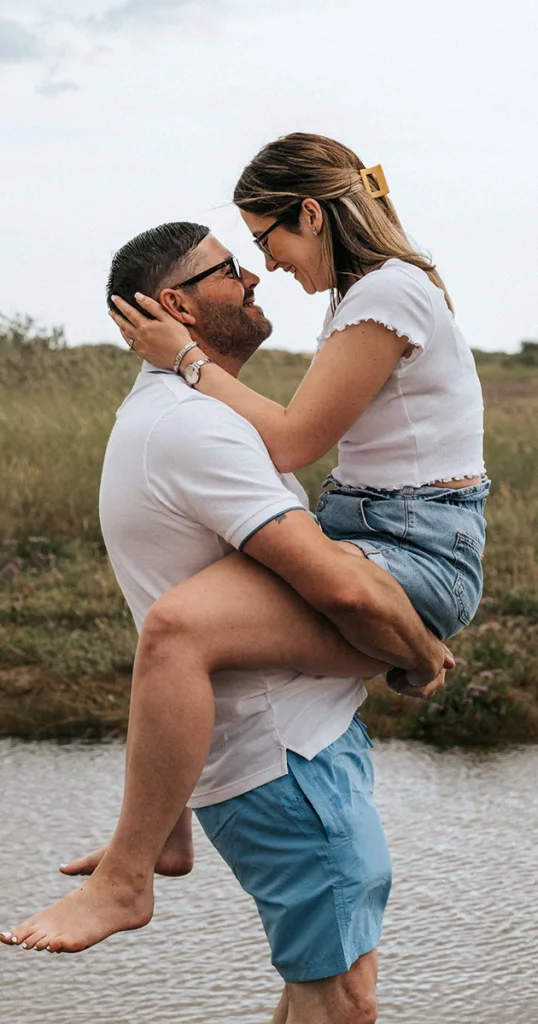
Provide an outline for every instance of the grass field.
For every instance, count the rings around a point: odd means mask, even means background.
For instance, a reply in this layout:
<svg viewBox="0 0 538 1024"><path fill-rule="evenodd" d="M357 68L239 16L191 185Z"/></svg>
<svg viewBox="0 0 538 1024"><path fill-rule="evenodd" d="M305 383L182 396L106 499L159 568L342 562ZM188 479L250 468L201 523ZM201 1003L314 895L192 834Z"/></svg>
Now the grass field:
<svg viewBox="0 0 538 1024"><path fill-rule="evenodd" d="M128 353L109 345L66 349L60 337L39 336L30 324L5 325L0 342L0 733L25 736L98 736L125 730L131 665L136 641L133 626L104 556L97 515L98 482L104 449L116 410L135 376L138 364ZM432 703L405 701L391 694L380 680L374 685L366 716L374 734L421 737L444 743L485 743L538 738L538 434L538 367L500 356L478 361L486 399L486 459L493 486L487 510L488 543L485 561L485 597L476 621L452 646L459 663L450 689ZM243 372L244 381L278 401L287 401L308 364L305 356L268 350L257 354ZM331 455L299 474L313 501L334 459Z"/></svg>

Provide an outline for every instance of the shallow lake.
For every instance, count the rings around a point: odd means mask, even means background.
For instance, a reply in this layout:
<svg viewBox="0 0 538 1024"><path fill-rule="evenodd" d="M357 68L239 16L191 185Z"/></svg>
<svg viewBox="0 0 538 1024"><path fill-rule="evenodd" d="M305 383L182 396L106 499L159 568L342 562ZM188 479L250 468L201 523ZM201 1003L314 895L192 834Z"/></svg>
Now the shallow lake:
<svg viewBox="0 0 538 1024"><path fill-rule="evenodd" d="M538 748L521 748L492 752L437 751L413 743L385 742L376 746L377 796L393 856L395 878L380 955L379 1024L532 1024L538 1021ZM269 963L268 949L254 906L197 828L195 872L185 880L158 879L156 916L144 931L116 936L83 954L59 957L0 947L0 1007L3 1019L29 1024L215 1024L267 1024L278 999L281 982ZM0 928L5 929L70 890L74 883L57 873L57 865L101 845L110 835L120 803L124 752L122 744L88 745L25 744L10 740L0 742L1 837L0 842Z"/></svg>

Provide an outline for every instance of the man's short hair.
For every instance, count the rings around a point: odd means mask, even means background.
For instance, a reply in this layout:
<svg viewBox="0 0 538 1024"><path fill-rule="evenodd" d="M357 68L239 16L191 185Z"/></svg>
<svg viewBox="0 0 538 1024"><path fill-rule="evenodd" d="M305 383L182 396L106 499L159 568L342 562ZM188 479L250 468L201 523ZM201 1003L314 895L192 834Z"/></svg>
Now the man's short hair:
<svg viewBox="0 0 538 1024"><path fill-rule="evenodd" d="M111 296L118 295L142 312L133 296L137 290L156 299L161 286L173 271L177 271L180 277L182 270L187 268L189 264L188 256L209 233L209 227L189 222L174 222L163 224L137 235L118 250L113 257L107 284L107 303L110 309L115 309Z"/></svg>

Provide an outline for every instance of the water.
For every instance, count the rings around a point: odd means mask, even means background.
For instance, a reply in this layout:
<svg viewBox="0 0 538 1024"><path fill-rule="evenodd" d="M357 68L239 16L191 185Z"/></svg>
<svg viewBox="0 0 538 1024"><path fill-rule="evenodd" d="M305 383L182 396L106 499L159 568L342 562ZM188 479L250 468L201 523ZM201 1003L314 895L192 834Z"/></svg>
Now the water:
<svg viewBox="0 0 538 1024"><path fill-rule="evenodd" d="M538 939L538 748L520 748L494 753L437 752L420 745L392 742L376 746L378 800L394 859L395 879L380 955L380 1024L534 1024L538 1019L537 943ZM29 1024L218 1024L267 1024L280 993L280 980L269 964L267 945L253 906L201 832L196 831L196 871L186 879L158 879L156 916L144 931L116 936L80 955L59 957L0 947L0 1009L3 1019ZM57 864L103 844L110 834L120 802L123 767L123 745L36 744L2 741L0 745L0 785L2 816L0 876L0 927L6 928L65 893L74 884L57 873Z"/></svg>

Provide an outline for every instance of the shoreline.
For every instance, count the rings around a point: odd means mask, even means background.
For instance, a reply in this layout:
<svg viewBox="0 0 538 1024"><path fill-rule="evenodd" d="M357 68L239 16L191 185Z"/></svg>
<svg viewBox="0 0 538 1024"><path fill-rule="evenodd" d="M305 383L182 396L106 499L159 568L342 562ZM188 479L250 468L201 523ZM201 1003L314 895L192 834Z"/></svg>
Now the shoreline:
<svg viewBox="0 0 538 1024"><path fill-rule="evenodd" d="M446 690L432 701L426 702L398 696L388 689L382 676L368 683L369 696L363 707L362 716L373 739L400 739L425 741L439 747L496 747L504 745L538 742L538 704L530 701L522 690L493 688L468 680L463 666L458 665ZM84 740L96 742L126 737L131 676L123 673L107 681L61 679L34 666L26 665L0 670L0 738L15 738L25 741L65 741Z"/></svg>

